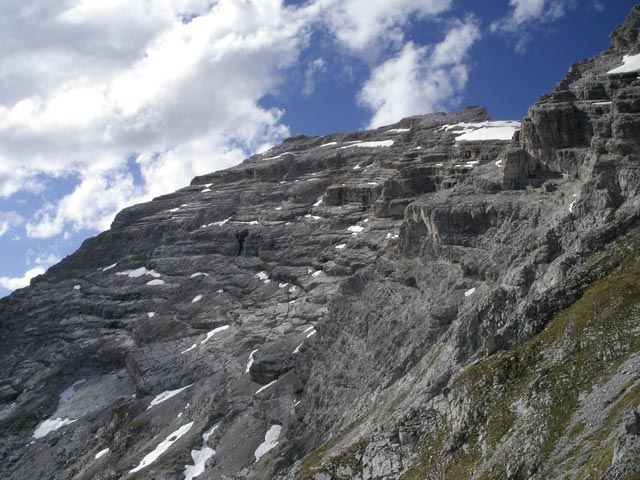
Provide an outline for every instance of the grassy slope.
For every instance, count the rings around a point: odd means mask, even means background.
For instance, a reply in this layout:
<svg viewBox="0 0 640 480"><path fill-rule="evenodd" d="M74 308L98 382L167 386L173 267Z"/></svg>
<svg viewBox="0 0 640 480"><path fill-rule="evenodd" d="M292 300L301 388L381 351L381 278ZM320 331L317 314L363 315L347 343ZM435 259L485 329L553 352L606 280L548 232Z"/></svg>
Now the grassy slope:
<svg viewBox="0 0 640 480"><path fill-rule="evenodd" d="M640 324L640 248L634 245L640 237L640 232L636 231L627 238L608 261L614 260L618 266L606 276L592 283L581 298L550 321L545 330L512 350L500 353L467 368L456 380L450 391L467 394L473 409L477 411L476 422L465 433L465 446L452 453L444 467L444 478L457 479L476 477L489 479L505 478L506 460L510 452L500 448L501 443L519 430L516 404L535 405L535 421L527 427L534 432L528 439L539 462L540 478L557 478L557 473L570 469L579 472L577 478L599 478L611 464L614 442L624 411L640 404L640 392L636 378L631 377L616 397L606 407L606 419L595 432L583 436L584 422L575 421L575 415L581 405L579 397L607 381L630 356L640 351L638 328ZM404 476L408 479L429 477L436 467L422 455L422 462ZM428 452L428 446L441 445L448 432L442 431L432 437L424 439L424 451ZM573 448L554 451L560 439ZM579 442L571 442L579 436Z"/></svg>

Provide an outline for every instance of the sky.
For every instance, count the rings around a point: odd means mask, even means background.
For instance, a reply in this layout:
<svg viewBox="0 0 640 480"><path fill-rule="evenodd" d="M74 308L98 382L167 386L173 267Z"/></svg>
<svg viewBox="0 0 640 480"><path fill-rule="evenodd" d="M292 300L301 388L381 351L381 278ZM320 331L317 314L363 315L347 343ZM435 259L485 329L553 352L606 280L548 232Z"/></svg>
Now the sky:
<svg viewBox="0 0 640 480"><path fill-rule="evenodd" d="M235 165L251 154L261 152L294 134L318 135L388 125L410 115L453 110L468 105L484 105L495 120L522 119L528 107L566 74L570 64L609 48L608 35L636 2L623 0L332 0L2 0L0 12L0 297L29 284L29 280L77 249L83 240L108 228L118 210L188 185L192 177Z"/></svg>

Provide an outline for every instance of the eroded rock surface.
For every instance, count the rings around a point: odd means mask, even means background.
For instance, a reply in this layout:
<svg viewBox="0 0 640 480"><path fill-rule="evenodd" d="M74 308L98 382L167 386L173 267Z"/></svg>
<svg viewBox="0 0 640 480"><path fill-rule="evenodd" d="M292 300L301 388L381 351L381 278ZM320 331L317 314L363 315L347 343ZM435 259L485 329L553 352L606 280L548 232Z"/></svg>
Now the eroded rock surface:
<svg viewBox="0 0 640 480"><path fill-rule="evenodd" d="M609 75L625 55L639 52L637 7L612 35L612 49L573 66L565 79L533 106L512 139L486 139L494 126L483 108L471 107L452 113L412 117L381 129L316 137L295 137L230 169L194 179L189 187L120 212L110 230L86 241L78 251L0 303L0 478L41 478L185 478L185 466L201 463L201 479L536 478L626 478L639 472L638 407L640 402L639 247L640 84L637 73ZM459 140L471 131L479 140Z"/></svg>

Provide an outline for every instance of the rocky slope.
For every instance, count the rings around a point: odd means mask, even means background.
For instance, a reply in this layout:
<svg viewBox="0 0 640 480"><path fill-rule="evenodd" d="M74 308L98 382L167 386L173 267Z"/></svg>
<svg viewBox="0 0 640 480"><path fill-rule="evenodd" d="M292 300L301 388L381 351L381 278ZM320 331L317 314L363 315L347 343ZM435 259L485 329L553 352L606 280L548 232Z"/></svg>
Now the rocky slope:
<svg viewBox="0 0 640 480"><path fill-rule="evenodd" d="M572 67L564 80L532 106L512 140L507 140L515 124L491 122L482 107L409 118L382 129L317 137L295 137L228 170L197 178L187 188L120 212L112 226L25 288L0 301L0 478L167 479L396 479L529 478L640 479L640 83L637 72L607 74L622 64L623 56L640 53L640 7L636 7L612 34L612 48Z"/></svg>

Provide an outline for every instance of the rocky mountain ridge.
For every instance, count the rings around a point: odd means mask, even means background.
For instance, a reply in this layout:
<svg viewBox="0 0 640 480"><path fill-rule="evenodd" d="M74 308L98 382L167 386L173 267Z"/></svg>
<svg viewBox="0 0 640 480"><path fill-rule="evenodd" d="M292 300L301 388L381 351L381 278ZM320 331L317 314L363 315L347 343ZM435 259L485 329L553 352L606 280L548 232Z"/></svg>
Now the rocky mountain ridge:
<svg viewBox="0 0 640 480"><path fill-rule="evenodd" d="M189 187L120 212L110 230L86 241L79 250L23 289L0 301L0 477L10 479L39 478L357 479L566 478L633 479L640 475L640 351L639 294L640 84L637 71L609 73L640 52L640 7L636 7L613 33L611 49L574 65L555 89L532 106L521 124L491 121L483 107L469 107L454 113L411 117L384 128L319 137L295 137L228 170L196 178Z"/></svg>

